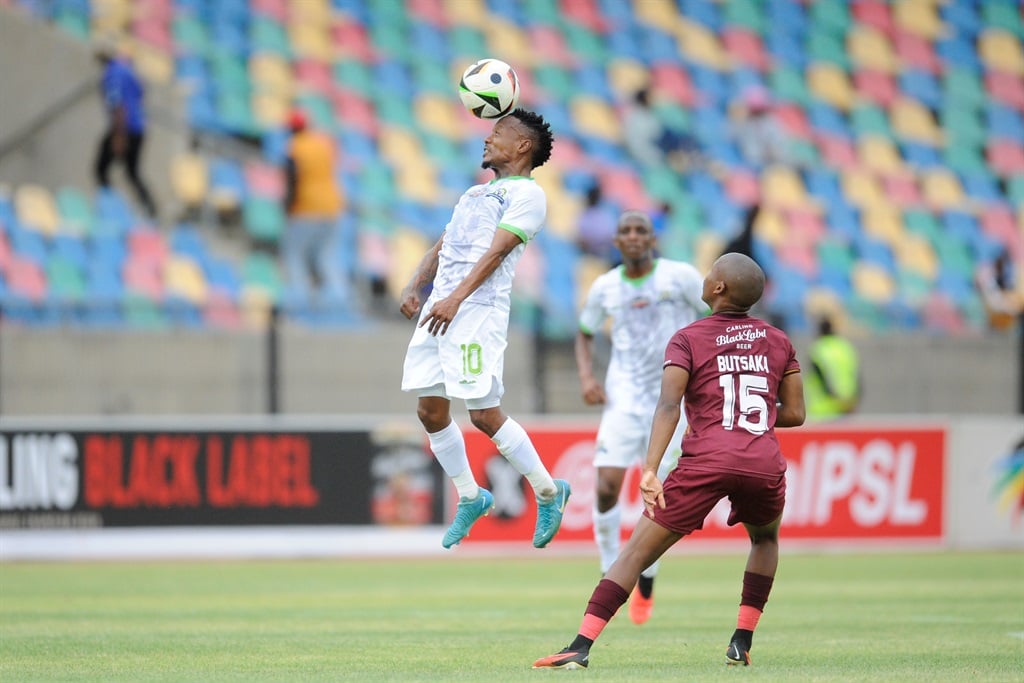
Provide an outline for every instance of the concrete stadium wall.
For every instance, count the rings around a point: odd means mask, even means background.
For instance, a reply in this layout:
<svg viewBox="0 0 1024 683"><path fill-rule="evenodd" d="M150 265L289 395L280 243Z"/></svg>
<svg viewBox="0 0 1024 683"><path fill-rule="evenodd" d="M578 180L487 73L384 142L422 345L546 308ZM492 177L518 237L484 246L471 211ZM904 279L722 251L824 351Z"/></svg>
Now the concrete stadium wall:
<svg viewBox="0 0 1024 683"><path fill-rule="evenodd" d="M116 332L17 328L0 327L0 414L8 416L221 414L226 415L260 415L268 407L267 341L264 333L180 330ZM863 357L865 389L861 414L938 414L1010 415L1019 411L1020 341L1012 336L945 338L925 336L885 336L854 340ZM416 399L400 391L402 361L413 323L386 321L358 330L328 332L284 325L280 333L279 411L290 415L413 414ZM513 332L506 358L504 407L511 414L538 413L543 404L551 414L597 414L581 403L571 344L554 345L539 359L528 334ZM796 338L795 342L802 360L809 339ZM545 368L541 386L533 380L539 363Z"/></svg>

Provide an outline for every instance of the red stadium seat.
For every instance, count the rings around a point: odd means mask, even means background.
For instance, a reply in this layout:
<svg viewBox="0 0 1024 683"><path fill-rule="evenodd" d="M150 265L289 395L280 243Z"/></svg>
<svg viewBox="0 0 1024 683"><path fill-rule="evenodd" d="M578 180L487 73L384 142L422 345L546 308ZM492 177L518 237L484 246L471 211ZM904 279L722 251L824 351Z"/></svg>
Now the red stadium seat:
<svg viewBox="0 0 1024 683"><path fill-rule="evenodd" d="M734 203L745 206L749 206L760 202L760 185L756 176L753 172L745 170L737 170L729 173L724 183L724 189L727 195Z"/></svg>
<svg viewBox="0 0 1024 683"><path fill-rule="evenodd" d="M682 65L665 62L653 64L651 71L651 85L653 90L663 97L684 106L696 106L699 96L691 81L689 74Z"/></svg>
<svg viewBox="0 0 1024 683"><path fill-rule="evenodd" d="M361 25L353 19L337 16L332 20L331 31L331 43L337 51L339 57L350 56L365 62L371 62L375 56L375 51L369 38L366 27Z"/></svg>
<svg viewBox="0 0 1024 683"><path fill-rule="evenodd" d="M999 174L1007 175L1024 173L1024 147L1012 140L991 139L988 143L986 149L986 156L993 171Z"/></svg>
<svg viewBox="0 0 1024 683"><path fill-rule="evenodd" d="M795 137L808 140L812 138L812 130L803 107L797 104L781 102L774 107L774 115L789 135Z"/></svg>
<svg viewBox="0 0 1024 683"><path fill-rule="evenodd" d="M562 16L576 24L587 28L593 31L601 33L607 32L609 28L608 23L602 14L596 0L562 0L560 4Z"/></svg>
<svg viewBox="0 0 1024 683"><path fill-rule="evenodd" d="M529 28L528 35L530 44L535 53L543 56L544 62L561 67L570 67L576 63L576 59L567 46L563 34L553 26L535 25ZM521 78L523 73L519 73Z"/></svg>
<svg viewBox="0 0 1024 683"><path fill-rule="evenodd" d="M895 205L900 208L907 208L921 205L922 201L921 193L914 176L907 174L896 174L883 178L883 184L884 192Z"/></svg>
<svg viewBox="0 0 1024 683"><path fill-rule="evenodd" d="M845 169L857 166L859 162L855 147L851 141L845 138L825 135L819 135L818 140L819 151L824 162L834 168Z"/></svg>
<svg viewBox="0 0 1024 683"><path fill-rule="evenodd" d="M894 30L894 25L889 4L880 0L856 0L852 7L852 15L854 20L880 31L891 37Z"/></svg>
<svg viewBox="0 0 1024 683"><path fill-rule="evenodd" d="M294 78L304 89L312 91L325 96L330 93L334 85L333 77L329 65L325 62L308 58L297 60L294 64Z"/></svg>
<svg viewBox="0 0 1024 683"><path fill-rule="evenodd" d="M271 18L280 23L284 23L288 18L288 0L251 0L251 12Z"/></svg>
<svg viewBox="0 0 1024 683"><path fill-rule="evenodd" d="M408 0L407 8L411 16L421 19L437 27L447 27L448 23L442 0Z"/></svg>
<svg viewBox="0 0 1024 683"><path fill-rule="evenodd" d="M891 105L897 96L897 88L895 80L892 75L879 71L866 69L857 71L853 75L853 82L854 88L858 94L873 103L886 108Z"/></svg>
<svg viewBox="0 0 1024 683"><path fill-rule="evenodd" d="M5 275L8 288L35 302L39 302L45 299L48 287L43 267L34 262L14 257L10 257Z"/></svg>
<svg viewBox="0 0 1024 683"><path fill-rule="evenodd" d="M932 44L924 37L901 30L897 30L895 36L896 53L903 62L905 67L914 67L935 74L940 73L943 69L942 61L935 51Z"/></svg>
<svg viewBox="0 0 1024 683"><path fill-rule="evenodd" d="M771 59L764 49L760 36L751 31L733 27L725 29L722 35L722 43L727 54L732 58L734 63L743 65L762 72L767 70L771 63Z"/></svg>
<svg viewBox="0 0 1024 683"><path fill-rule="evenodd" d="M366 135L374 137L378 134L379 123L373 106L369 101L352 91L336 86L332 99L335 113L339 120L344 122L345 126L356 130Z"/></svg>
<svg viewBox="0 0 1024 683"><path fill-rule="evenodd" d="M990 70L985 75L984 81L986 90L990 97L1024 113L1024 81L1018 75L1010 73Z"/></svg>

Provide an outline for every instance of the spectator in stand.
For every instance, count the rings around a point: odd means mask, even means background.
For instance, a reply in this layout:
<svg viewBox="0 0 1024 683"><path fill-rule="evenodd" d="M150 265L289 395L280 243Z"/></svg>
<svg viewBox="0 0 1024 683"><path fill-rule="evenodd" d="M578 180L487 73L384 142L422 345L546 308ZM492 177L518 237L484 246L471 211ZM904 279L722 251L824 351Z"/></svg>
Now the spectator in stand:
<svg viewBox="0 0 1024 683"><path fill-rule="evenodd" d="M1014 266L1008 251L1004 249L991 263L982 263L978 268L975 275L975 282L987 315L990 329L997 331L1005 331L1012 328L1016 319L1024 313L1024 279L1014 273Z"/></svg>
<svg viewBox="0 0 1024 683"><path fill-rule="evenodd" d="M96 52L97 59L102 66L101 94L107 115L107 127L100 142L94 167L97 183L104 188L110 187L109 170L114 161L123 162L126 173L138 199L150 219L157 219L157 209L150 192L139 172L139 165L146 134L146 120L144 108L144 85L134 69L128 54L109 45L103 45Z"/></svg>
<svg viewBox="0 0 1024 683"><path fill-rule="evenodd" d="M596 180L586 192L585 207L578 220L577 243L582 253L597 257L613 265L620 262L621 258L615 244L618 217L615 209L604 200L602 188Z"/></svg>
<svg viewBox="0 0 1024 683"><path fill-rule="evenodd" d="M330 297L334 302L348 302L350 295L349 280L342 271L336 254L339 218L344 207L344 200L335 178L337 155L335 143L328 135L310 128L305 114L297 109L289 115L289 126L292 136L289 142L285 164L286 186L284 205L288 223L283 241L283 255L289 285L294 295L303 301L319 290Z"/></svg>
<svg viewBox="0 0 1024 683"><path fill-rule="evenodd" d="M831 318L825 317L819 322L818 337L809 348L810 368L805 385L807 419L818 420L832 419L855 412L862 392L858 351L849 341L836 333Z"/></svg>
<svg viewBox="0 0 1024 683"><path fill-rule="evenodd" d="M792 162L789 137L773 113L771 100L768 91L759 85L746 90L742 97L730 108L731 132L747 164L758 170L774 164L787 164Z"/></svg>

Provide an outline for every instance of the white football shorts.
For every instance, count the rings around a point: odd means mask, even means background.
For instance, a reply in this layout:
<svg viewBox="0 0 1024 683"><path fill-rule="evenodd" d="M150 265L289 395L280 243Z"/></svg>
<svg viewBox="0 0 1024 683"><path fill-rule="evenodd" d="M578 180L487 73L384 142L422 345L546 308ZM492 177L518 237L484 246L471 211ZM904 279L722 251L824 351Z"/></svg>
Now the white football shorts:
<svg viewBox="0 0 1024 683"><path fill-rule="evenodd" d="M422 396L439 396L472 400L488 398L491 405L469 405L472 409L498 406L504 390L502 379L509 321L508 314L492 306L464 302L444 335L430 335L427 326L417 326L408 347L403 369L402 390L417 393ZM430 299L424 304L420 319L427 314L434 302Z"/></svg>
<svg viewBox="0 0 1024 683"><path fill-rule="evenodd" d="M643 415L617 410L605 410L602 415L597 435L596 450L593 465L599 467L628 468L634 464L643 465L646 457L650 436L653 415ZM675 466L681 454L681 441L687 425L685 415L681 412L679 423L659 467L659 478L663 479Z"/></svg>

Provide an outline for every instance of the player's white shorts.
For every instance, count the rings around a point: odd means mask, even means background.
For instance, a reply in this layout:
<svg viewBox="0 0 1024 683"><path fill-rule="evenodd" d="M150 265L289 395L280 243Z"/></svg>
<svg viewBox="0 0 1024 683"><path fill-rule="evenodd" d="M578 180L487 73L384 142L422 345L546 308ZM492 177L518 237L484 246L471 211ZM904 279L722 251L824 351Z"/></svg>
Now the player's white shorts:
<svg viewBox="0 0 1024 683"><path fill-rule="evenodd" d="M606 409L603 413L598 430L594 466L601 467L627 468L635 464L643 465L646 458L653 418L653 413L646 415ZM673 469L681 454L681 441L686 428L685 416L681 413L679 422L659 469L659 477L663 479L666 474Z"/></svg>
<svg viewBox="0 0 1024 683"><path fill-rule="evenodd" d="M430 335L427 326L417 327L409 344L404 363L402 390L427 395L442 395L447 398L478 399L489 397L500 399L504 391L502 379L509 321L508 313L492 306L464 302L444 335ZM435 301L429 297L423 308L420 319L428 313Z"/></svg>

